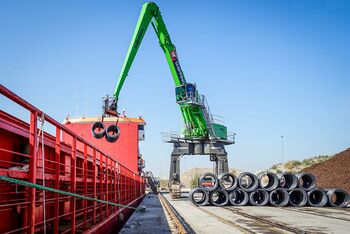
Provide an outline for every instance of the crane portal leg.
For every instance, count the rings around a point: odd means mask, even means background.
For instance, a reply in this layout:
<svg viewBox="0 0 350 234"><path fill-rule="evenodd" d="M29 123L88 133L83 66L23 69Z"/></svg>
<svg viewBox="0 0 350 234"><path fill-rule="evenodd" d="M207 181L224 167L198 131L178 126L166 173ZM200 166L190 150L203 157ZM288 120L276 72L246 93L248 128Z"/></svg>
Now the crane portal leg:
<svg viewBox="0 0 350 234"><path fill-rule="evenodd" d="M181 195L181 191L180 172L180 159L181 155L171 155L170 169L169 176L169 180L168 184L170 196L173 198L179 198Z"/></svg>
<svg viewBox="0 0 350 234"><path fill-rule="evenodd" d="M180 160L183 155L210 155L210 160L215 162L215 168L214 173L218 175L219 174L229 171L228 165L227 154L223 144L212 142L172 142L174 147L171 156L170 165L169 180L168 185L170 194L172 198L179 198L181 195L180 167Z"/></svg>
<svg viewBox="0 0 350 234"><path fill-rule="evenodd" d="M229 172L229 170L227 156L210 155L210 161L214 161L215 162L214 173L218 176L220 174L224 173Z"/></svg>

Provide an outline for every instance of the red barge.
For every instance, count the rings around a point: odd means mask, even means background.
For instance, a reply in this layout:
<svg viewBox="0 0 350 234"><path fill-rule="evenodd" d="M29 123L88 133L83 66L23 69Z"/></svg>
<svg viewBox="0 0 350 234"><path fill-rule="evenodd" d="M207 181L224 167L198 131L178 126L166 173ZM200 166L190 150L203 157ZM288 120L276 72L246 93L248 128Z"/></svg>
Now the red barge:
<svg viewBox="0 0 350 234"><path fill-rule="evenodd" d="M59 190L114 203L135 207L142 201L145 193L145 181L141 173L143 161L139 153L138 142L144 138L144 130L145 121L141 118L122 118L117 122L122 132L117 143L111 143L93 138L90 133L91 124L96 118L69 119L62 124L18 96L0 84L0 92L6 98L27 110L30 117L29 123L0 110L0 176L13 178ZM134 210L130 208L116 206L99 202L38 189L26 186L0 181L0 233L44 233L80 233L109 233L118 231ZM55 134L49 134L41 129L43 122L45 126L54 127ZM112 117L104 120L107 125L116 122Z"/></svg>

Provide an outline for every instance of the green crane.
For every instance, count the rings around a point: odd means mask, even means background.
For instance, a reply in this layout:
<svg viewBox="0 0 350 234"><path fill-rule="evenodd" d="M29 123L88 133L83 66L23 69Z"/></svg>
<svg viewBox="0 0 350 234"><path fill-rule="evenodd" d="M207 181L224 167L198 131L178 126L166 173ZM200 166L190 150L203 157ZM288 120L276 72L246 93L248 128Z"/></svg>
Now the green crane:
<svg viewBox="0 0 350 234"><path fill-rule="evenodd" d="M199 94L195 84L187 83L183 72L180 65L175 47L171 40L165 24L158 6L152 2L148 2L143 5L125 60L120 74L119 79L114 91L114 100L109 109L116 112L117 110L117 104L121 90L145 34L150 22L159 40L159 43L166 57L176 88L175 87L176 101L179 106L185 124L185 128L183 132L184 138L190 140L196 139L213 140L218 140L227 141L227 129L224 125L218 124L213 122L213 118L204 95Z"/></svg>

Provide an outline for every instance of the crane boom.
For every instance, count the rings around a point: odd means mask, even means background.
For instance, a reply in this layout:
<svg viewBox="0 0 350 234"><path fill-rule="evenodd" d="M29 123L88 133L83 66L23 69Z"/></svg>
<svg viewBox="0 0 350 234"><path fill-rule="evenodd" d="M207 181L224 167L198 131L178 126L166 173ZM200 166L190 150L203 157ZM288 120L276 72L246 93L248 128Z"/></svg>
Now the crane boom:
<svg viewBox="0 0 350 234"><path fill-rule="evenodd" d="M168 32L158 7L154 2L144 3L133 36L131 40L125 60L114 92L114 95L118 100L121 89L123 85L136 55L140 46L144 36L150 23L151 22L153 27L159 40L160 45L164 52L173 77L176 86L182 85L186 83L186 81L178 60L175 47L172 43ZM154 18L154 22L150 21Z"/></svg>
<svg viewBox="0 0 350 234"><path fill-rule="evenodd" d="M205 99L204 95L200 95L197 90L195 84L187 83L183 72L180 65L175 47L171 40L165 24L158 7L154 2L148 2L143 5L128 51L116 86L114 91L115 105L115 109L119 98L120 92L145 34L150 22L158 38L160 46L163 50L171 72L175 85L176 101L179 105L182 116L185 124L184 135L186 139L216 139L227 140L227 129L223 125L214 123Z"/></svg>

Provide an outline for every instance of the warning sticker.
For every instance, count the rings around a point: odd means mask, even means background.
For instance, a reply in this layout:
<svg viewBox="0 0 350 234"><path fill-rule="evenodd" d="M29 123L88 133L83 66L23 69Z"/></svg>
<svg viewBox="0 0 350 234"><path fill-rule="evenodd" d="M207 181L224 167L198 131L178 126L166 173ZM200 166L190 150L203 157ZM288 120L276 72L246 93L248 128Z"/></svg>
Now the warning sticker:
<svg viewBox="0 0 350 234"><path fill-rule="evenodd" d="M177 60L177 58L176 51L174 50L170 52L170 55L173 62L176 60Z"/></svg>
<svg viewBox="0 0 350 234"><path fill-rule="evenodd" d="M176 50L174 50L170 52L170 55L175 68L175 70L181 84L185 84L186 82L181 68L179 63L179 59L178 61Z"/></svg>

